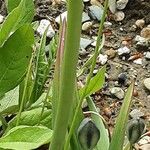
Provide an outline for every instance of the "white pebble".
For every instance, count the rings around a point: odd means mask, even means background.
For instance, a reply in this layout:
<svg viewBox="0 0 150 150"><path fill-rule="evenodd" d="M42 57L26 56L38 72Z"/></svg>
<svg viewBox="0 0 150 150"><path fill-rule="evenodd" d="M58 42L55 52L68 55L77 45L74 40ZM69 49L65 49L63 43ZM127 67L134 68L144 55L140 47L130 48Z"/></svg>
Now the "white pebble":
<svg viewBox="0 0 150 150"><path fill-rule="evenodd" d="M125 47L122 47L117 50L118 54L118 55L129 54L130 53L130 49L128 47L124 46Z"/></svg>
<svg viewBox="0 0 150 150"><path fill-rule="evenodd" d="M142 58L139 58L135 60L132 62L139 65L142 65Z"/></svg>
<svg viewBox="0 0 150 150"><path fill-rule="evenodd" d="M108 58L108 56L107 55L103 55L101 54L97 57L99 58L99 62L103 65L107 62Z"/></svg>
<svg viewBox="0 0 150 150"><path fill-rule="evenodd" d="M49 24L49 27L47 33L47 37L52 38L55 34L55 32L50 24L50 21L45 19L44 19L40 21L40 24L38 28L37 27L37 31L40 35L41 37L43 35L45 31Z"/></svg>
<svg viewBox="0 0 150 150"><path fill-rule="evenodd" d="M150 52L146 52L145 54L145 58L148 59L150 59Z"/></svg>

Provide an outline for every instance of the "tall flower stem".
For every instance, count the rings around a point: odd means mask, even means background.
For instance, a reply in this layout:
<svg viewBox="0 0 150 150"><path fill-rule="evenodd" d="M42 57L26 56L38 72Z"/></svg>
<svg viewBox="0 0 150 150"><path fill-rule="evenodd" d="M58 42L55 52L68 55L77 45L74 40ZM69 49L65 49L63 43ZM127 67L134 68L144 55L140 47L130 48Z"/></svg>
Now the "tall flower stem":
<svg viewBox="0 0 150 150"><path fill-rule="evenodd" d="M54 131L52 139L52 141L49 148L51 150L62 150L65 142L65 139L70 115L73 108L73 98L75 91L76 72L78 57L79 45L80 41L81 27L81 23L83 7L82 0L70 0L66 3L68 4L67 9L68 13L67 20L67 26L65 46L64 57L62 63L62 68L60 86L60 95L59 99L58 110L56 115L56 119L54 125Z"/></svg>

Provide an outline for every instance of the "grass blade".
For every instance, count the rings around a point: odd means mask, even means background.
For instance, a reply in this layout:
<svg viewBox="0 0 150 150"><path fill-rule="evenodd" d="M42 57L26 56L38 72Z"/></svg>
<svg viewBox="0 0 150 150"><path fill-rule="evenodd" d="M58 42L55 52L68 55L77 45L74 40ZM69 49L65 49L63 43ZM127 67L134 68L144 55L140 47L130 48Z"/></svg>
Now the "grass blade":
<svg viewBox="0 0 150 150"><path fill-rule="evenodd" d="M131 97L132 99L132 95L134 86L134 82L133 82L128 89L123 102L119 115L116 122L115 128L113 132L111 144L110 145L109 150L122 150L124 141L125 131L126 126L128 118L128 116L132 100Z"/></svg>

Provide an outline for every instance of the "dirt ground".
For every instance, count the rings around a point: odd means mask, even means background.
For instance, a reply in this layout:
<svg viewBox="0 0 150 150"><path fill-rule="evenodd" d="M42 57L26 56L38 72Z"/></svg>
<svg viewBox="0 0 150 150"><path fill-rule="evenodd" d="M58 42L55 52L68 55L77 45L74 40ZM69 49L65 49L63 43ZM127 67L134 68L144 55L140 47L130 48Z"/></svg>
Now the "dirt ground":
<svg viewBox="0 0 150 150"><path fill-rule="evenodd" d="M133 31L132 28L135 23L137 19L143 19L145 22L144 28L145 27L150 24L150 0L129 0L129 1L126 7L123 11L125 15L125 17L122 21L118 22L113 20L111 12L108 13L107 20L113 24L109 27L105 27L104 31L106 38L105 44L102 50L102 54L111 49L117 50L119 48L124 44L128 46L131 51L131 53L123 58L118 56L117 54L112 58L108 58L107 65L107 75L106 84L104 88L93 95L93 97L97 105L100 109L104 117L107 121L109 125L113 127L114 123L114 119L117 115L120 107L123 101L115 97L110 94L110 89L115 86L121 87L125 92L131 81L135 77L135 87L133 99L133 103L132 110L137 109L143 113L142 117L148 122L150 121L150 92L144 86L142 81L146 78L150 78L150 60L144 58L144 52L150 51L150 49L142 47L137 47L134 39L138 34L139 36L142 29L138 28ZM64 1L59 5L52 6L52 2L49 0L35 0L36 9L36 13L34 19L35 20L40 20L47 17L55 19L58 15L62 13L66 10L66 5ZM92 20L93 25L87 32L82 32L82 36L90 38L97 35L98 27L95 25L99 22L96 20ZM127 75L127 79L126 84L120 85L117 84L118 76L120 73L124 73ZM80 65L82 60L84 63L87 58L94 49L91 45L86 50L86 56L80 56ZM142 58L143 62L141 65L133 63L133 60L128 61L128 58L136 55L140 58ZM0 0L0 14L6 16L7 13L4 4L4 0ZM84 11L89 13L88 7L90 6L90 2L85 3ZM102 66L97 62L97 69ZM58 31L58 26L56 23L55 31Z"/></svg>

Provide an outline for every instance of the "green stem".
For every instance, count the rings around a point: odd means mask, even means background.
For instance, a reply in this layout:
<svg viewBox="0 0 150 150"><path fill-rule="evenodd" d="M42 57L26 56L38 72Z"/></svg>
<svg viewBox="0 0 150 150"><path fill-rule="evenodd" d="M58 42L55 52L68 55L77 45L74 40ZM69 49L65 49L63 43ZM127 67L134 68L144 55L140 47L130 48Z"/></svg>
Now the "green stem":
<svg viewBox="0 0 150 150"><path fill-rule="evenodd" d="M58 110L56 115L56 119L54 125L54 131L51 144L50 145L49 149L52 150L62 150L64 145L66 133L67 131L70 114L73 108L73 102L75 90L76 72L78 58L78 54L80 41L81 27L82 15L83 7L82 0L69 0L68 3L68 8L67 25L67 29L65 45L64 58L62 64L62 71L60 85L60 95L59 99Z"/></svg>
<svg viewBox="0 0 150 150"><path fill-rule="evenodd" d="M103 26L107 12L108 6L108 0L105 0L104 9L103 15L101 21L99 28L98 36L95 49L95 53L94 54L92 63L89 75L88 75L86 84L85 85L85 89L82 95L81 96L80 100L76 109L72 124L65 144L65 150L68 150L70 140L75 128L76 123L79 111L80 111L80 108L82 104L82 102L85 96L86 91L90 81L93 74L94 66L95 68L96 61L98 54L98 52L100 45L102 37Z"/></svg>
<svg viewBox="0 0 150 150"><path fill-rule="evenodd" d="M19 124L20 119L22 110L23 110L23 107L26 100L25 101L26 93L27 89L28 81L29 78L32 65L33 56L32 54L30 61L26 76L25 81L25 85L24 86L22 98L19 110L17 117L17 119L16 126L20 125Z"/></svg>
<svg viewBox="0 0 150 150"><path fill-rule="evenodd" d="M45 104L43 104L40 116L38 125L39 125L41 120L42 120L42 115L43 117L44 110L46 103L46 102L48 98L51 87L49 82L49 85L45 98L43 102Z"/></svg>

